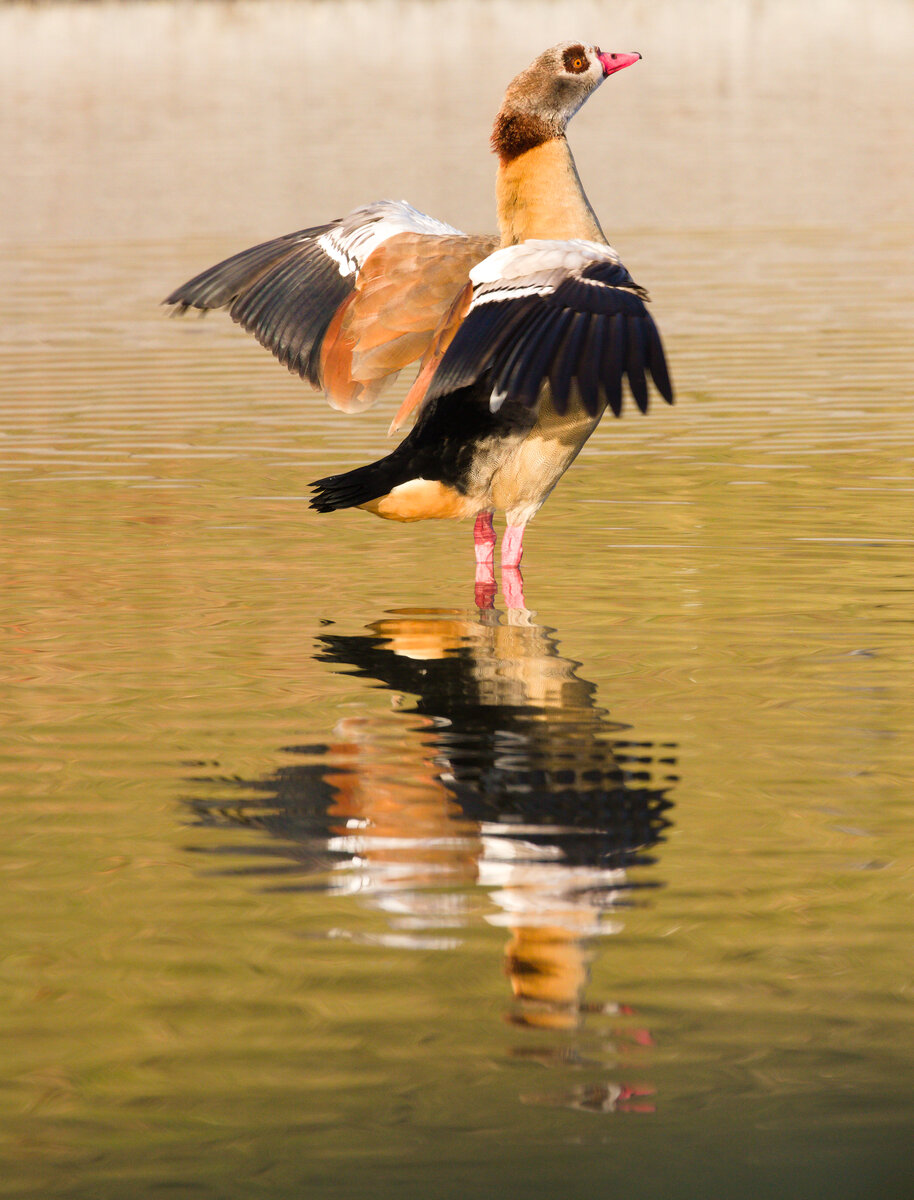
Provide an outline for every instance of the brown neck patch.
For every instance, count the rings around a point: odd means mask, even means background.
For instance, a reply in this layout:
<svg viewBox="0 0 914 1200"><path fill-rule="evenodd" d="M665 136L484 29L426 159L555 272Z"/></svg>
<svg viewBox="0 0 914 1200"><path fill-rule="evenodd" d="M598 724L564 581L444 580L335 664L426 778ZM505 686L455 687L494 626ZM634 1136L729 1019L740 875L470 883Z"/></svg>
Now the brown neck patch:
<svg viewBox="0 0 914 1200"><path fill-rule="evenodd" d="M519 112L501 111L496 118L491 138L491 146L503 164L513 160L522 154L548 141L561 136L560 132L544 119L533 114Z"/></svg>

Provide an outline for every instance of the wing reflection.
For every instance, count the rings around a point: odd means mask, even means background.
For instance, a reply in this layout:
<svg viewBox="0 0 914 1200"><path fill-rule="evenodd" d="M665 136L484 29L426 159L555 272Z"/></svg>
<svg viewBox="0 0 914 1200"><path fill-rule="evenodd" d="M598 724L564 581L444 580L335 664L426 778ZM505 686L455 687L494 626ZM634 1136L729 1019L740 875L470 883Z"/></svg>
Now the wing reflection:
<svg viewBox="0 0 914 1200"><path fill-rule="evenodd" d="M289 748L298 760L259 780L218 781L222 790L231 782L235 797L190 801L201 823L255 825L270 835L284 875L305 874L306 881L287 885L358 893L388 914L391 943L422 948L455 945L461 928L479 917L510 932L505 963L515 1000L511 1021L540 1028L573 1029L589 1010L583 996L596 937L618 929L618 912L633 896L629 868L652 863L650 852L667 828L675 747L636 740L595 704L595 686L577 675L578 664L560 655L553 633L520 612L466 614L424 610L389 613L355 637L327 632L318 639L317 659L392 693L390 709L339 719L327 744ZM649 1040L644 1032L628 1031L629 1041Z"/></svg>

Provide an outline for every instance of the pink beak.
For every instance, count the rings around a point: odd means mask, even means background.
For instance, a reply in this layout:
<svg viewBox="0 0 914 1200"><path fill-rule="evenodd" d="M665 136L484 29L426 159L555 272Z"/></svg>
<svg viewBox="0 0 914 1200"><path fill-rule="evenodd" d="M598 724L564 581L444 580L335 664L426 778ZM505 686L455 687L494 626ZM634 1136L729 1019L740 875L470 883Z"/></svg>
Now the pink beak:
<svg viewBox="0 0 914 1200"><path fill-rule="evenodd" d="M605 53L597 53L603 67L604 78L620 70L633 64L641 59L640 53Z"/></svg>

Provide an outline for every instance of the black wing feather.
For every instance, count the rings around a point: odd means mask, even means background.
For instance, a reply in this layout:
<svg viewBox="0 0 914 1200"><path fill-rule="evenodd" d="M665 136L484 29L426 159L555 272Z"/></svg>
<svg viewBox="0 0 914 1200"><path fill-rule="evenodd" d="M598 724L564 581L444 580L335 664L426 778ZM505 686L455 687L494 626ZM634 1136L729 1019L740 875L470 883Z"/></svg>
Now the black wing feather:
<svg viewBox="0 0 914 1200"><path fill-rule="evenodd" d="M610 259L600 259L583 266L577 274L582 280L596 280L612 288L626 289L643 299L647 299L647 291L636 283L628 271L621 262Z"/></svg>
<svg viewBox="0 0 914 1200"><path fill-rule="evenodd" d="M649 403L648 390L645 374L645 348L642 331L643 321L636 316L627 316L626 321L626 372L630 387L638 409L643 413L647 412Z"/></svg>
<svg viewBox="0 0 914 1200"><path fill-rule="evenodd" d="M284 353L288 366L316 387L320 387L320 351L322 341L336 311L354 289L355 275L341 276L337 264L315 241L299 246L296 253L261 275L233 304L229 315L283 362ZM294 361L288 352L293 341L296 348Z"/></svg>
<svg viewBox="0 0 914 1200"><path fill-rule="evenodd" d="M479 307L464 320L456 333L434 375L427 394L430 400L474 383L495 360L497 369L499 352L507 343L511 346L511 337L536 309L536 297L526 297L508 302L493 302Z"/></svg>
<svg viewBox="0 0 914 1200"><path fill-rule="evenodd" d="M541 336L546 333L554 318L547 308L534 314L522 337L517 338L514 347L507 355L497 374L493 376L493 391L500 393L514 394L518 386L518 382L523 376Z"/></svg>
<svg viewBox="0 0 914 1200"><path fill-rule="evenodd" d="M621 416L622 398L622 385L624 368L625 318L620 312L608 317L608 333L601 362L601 383L605 392L608 406L616 417Z"/></svg>
<svg viewBox="0 0 914 1200"><path fill-rule="evenodd" d="M580 399L590 417L596 417L600 409L600 366L602 359L604 341L608 334L608 326L605 317L594 316L590 324L589 338L584 353L581 357L578 368L577 377Z"/></svg>
<svg viewBox="0 0 914 1200"><path fill-rule="evenodd" d="M283 236L235 255L194 277L169 295L164 303L178 306L176 312L181 315L190 308L207 309L229 306L230 316L287 366L317 388L321 387L320 356L322 340L338 308L354 289L355 275L342 275L337 263L316 240L342 224L338 221Z"/></svg>
<svg viewBox="0 0 914 1200"><path fill-rule="evenodd" d="M647 365L654 383L666 402L672 405L673 401L673 390L659 333L652 319L648 324L648 334Z"/></svg>
<svg viewBox="0 0 914 1200"><path fill-rule="evenodd" d="M585 341L591 318L589 313L576 311L573 316L563 340L555 350L549 373L549 379L554 407L560 415L567 411L572 379L576 375L581 348Z"/></svg>
<svg viewBox="0 0 914 1200"><path fill-rule="evenodd" d="M265 271L294 252L300 243L319 237L331 229L332 223L288 234L245 250L200 273L171 293L163 303L177 306L180 314L191 308L206 310L224 307L230 304Z"/></svg>
<svg viewBox="0 0 914 1200"><path fill-rule="evenodd" d="M620 263L604 258L569 272L554 288L537 284L535 274L529 288L522 277L478 286L474 302L444 356L428 388L429 401L473 384L488 373L494 397L535 407L543 384L548 379L555 410L561 414L567 410L574 383L587 413L598 415L602 393L615 416L621 413L623 379L627 377L636 405L644 413L648 405L647 370L665 401L673 403L673 392L658 331L645 306L646 295Z"/></svg>
<svg viewBox="0 0 914 1200"><path fill-rule="evenodd" d="M263 275L236 300L230 311L232 318L248 330L257 330L258 339L263 338L267 344L274 343L272 322L288 310L282 302L293 292L296 277L301 275L303 265L297 252L277 264Z"/></svg>
<svg viewBox="0 0 914 1200"><path fill-rule="evenodd" d="M536 404L542 384L547 375L548 365L558 345L562 340L574 316L573 312L567 310L556 312L546 309L546 319L542 332L532 347L529 355L526 360L523 372L519 374L511 394L521 403L531 408Z"/></svg>

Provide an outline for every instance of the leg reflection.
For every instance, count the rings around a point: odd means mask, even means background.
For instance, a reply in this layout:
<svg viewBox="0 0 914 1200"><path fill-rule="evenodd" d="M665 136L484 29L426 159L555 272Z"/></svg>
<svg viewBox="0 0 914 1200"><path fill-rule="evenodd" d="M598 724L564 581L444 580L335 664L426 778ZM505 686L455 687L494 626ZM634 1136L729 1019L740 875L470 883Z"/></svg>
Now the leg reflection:
<svg viewBox="0 0 914 1200"><path fill-rule="evenodd" d="M509 610L526 610L523 578L519 567L503 567L502 574L502 588L506 605Z"/></svg>

